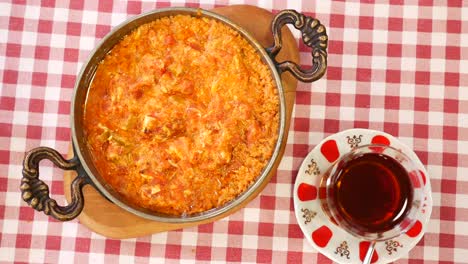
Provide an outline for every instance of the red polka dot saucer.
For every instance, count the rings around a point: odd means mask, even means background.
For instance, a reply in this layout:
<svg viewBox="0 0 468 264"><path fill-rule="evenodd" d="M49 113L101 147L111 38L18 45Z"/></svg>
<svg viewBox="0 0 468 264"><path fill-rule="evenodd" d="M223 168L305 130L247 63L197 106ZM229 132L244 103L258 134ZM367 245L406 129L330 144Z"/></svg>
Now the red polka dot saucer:
<svg viewBox="0 0 468 264"><path fill-rule="evenodd" d="M355 147L372 143L389 145L400 150L414 160L423 177L425 199L421 201L416 201L422 213L413 227L404 234L387 241L377 242L371 263L386 263L394 261L406 255L421 239L430 218L432 207L431 187L427 172L419 159L413 151L393 136L383 132L365 129L351 129L327 137L320 143L307 155L300 168L295 183L293 197L296 217L302 231L309 242L316 250L338 263L360 263L364 258L370 243L349 234L332 222L323 210L319 198L319 186L322 173L326 172L337 159Z"/></svg>

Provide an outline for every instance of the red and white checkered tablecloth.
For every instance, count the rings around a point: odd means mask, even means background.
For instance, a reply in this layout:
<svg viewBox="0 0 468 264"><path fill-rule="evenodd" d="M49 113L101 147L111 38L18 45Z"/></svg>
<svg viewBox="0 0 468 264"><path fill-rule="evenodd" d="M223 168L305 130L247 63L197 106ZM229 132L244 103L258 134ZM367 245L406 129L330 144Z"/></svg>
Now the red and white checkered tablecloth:
<svg viewBox="0 0 468 264"><path fill-rule="evenodd" d="M167 2L55 0L32 1L16 0L12 2L1 0L0 8L0 262L61 263L98 263L102 262L147 263L202 262L331 263L328 259L312 248L303 236L293 213L292 188L300 164L309 151L327 135L354 127L382 130L395 136L414 149L428 170L432 186L434 207L426 234L419 244L397 263L468 263L468 4L461 1L407 0L380 1L314 1L212 0ZM53 147L66 155L70 141L70 105L75 78L82 64L98 41L115 26L130 16L161 7L178 6L210 8L239 3L256 5L276 12L283 9L293 9L317 17L327 28L329 39L328 73L314 84L299 84L286 151L277 173L261 194L243 209L233 215L210 224L133 239L119 240L108 239L90 231L76 220L62 223L34 211L22 201L19 189L23 158L26 151L39 146ZM41 175L50 184L53 196L63 203L63 172L46 163L42 168ZM302 64L309 65L311 58L307 48L300 44Z"/></svg>

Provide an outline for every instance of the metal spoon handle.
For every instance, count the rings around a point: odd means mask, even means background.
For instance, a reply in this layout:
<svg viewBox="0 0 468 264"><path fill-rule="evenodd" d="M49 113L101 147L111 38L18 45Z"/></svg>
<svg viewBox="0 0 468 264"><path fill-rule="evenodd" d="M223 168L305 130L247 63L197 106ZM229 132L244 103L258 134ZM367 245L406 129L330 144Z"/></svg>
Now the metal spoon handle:
<svg viewBox="0 0 468 264"><path fill-rule="evenodd" d="M375 248L376 241L371 241L368 249L364 259L362 263L364 264L368 264L372 262L371 261Z"/></svg>

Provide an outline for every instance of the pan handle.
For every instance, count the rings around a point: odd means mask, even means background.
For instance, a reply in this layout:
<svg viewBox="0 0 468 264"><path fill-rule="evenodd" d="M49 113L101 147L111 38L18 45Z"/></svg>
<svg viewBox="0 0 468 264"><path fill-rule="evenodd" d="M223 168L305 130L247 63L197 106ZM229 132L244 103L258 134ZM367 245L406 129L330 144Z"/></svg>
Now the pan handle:
<svg viewBox="0 0 468 264"><path fill-rule="evenodd" d="M274 40L274 45L266 50L267 51L276 64L280 72L289 71L294 77L303 82L312 82L321 78L326 71L327 65L327 52L328 38L325 27L317 19L301 14L294 10L285 10L278 13L272 21L272 29ZM282 47L281 28L287 23L294 25L294 27L302 32L302 39L303 43L312 49L313 64L311 69L305 70L295 63L290 61L285 61L280 63L276 61L276 57Z"/></svg>
<svg viewBox="0 0 468 264"><path fill-rule="evenodd" d="M45 215L50 215L56 219L62 221L68 221L77 217L81 212L84 206L84 202L82 190L83 186L90 183L89 179L84 172L78 171L81 167L80 161L76 158L66 160L54 149L46 147L38 147L28 152L25 156L23 163L22 178L20 188L23 200L29 204L33 208L38 211L44 211ZM72 199L71 203L66 206L62 206L58 205L55 199L50 198L48 185L39 179L39 162L45 158L53 162L55 165L64 170L75 170L78 174L71 185L71 195Z"/></svg>

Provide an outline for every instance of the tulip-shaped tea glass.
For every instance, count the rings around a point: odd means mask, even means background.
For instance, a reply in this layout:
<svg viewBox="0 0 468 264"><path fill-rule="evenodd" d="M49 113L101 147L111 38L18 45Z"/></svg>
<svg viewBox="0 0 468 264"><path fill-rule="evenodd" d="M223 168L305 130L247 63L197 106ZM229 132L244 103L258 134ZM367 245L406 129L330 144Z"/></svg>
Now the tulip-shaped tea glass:
<svg viewBox="0 0 468 264"><path fill-rule="evenodd" d="M384 241L398 236L404 233L412 227L421 212L418 208L418 202L422 201L423 195L423 186L421 173L417 168L414 161L401 151L390 146L373 144L356 147L336 161L330 169L326 172L321 180L321 189L326 192L321 198L322 207L334 223L349 233L364 240L370 241L373 246L376 241Z"/></svg>

